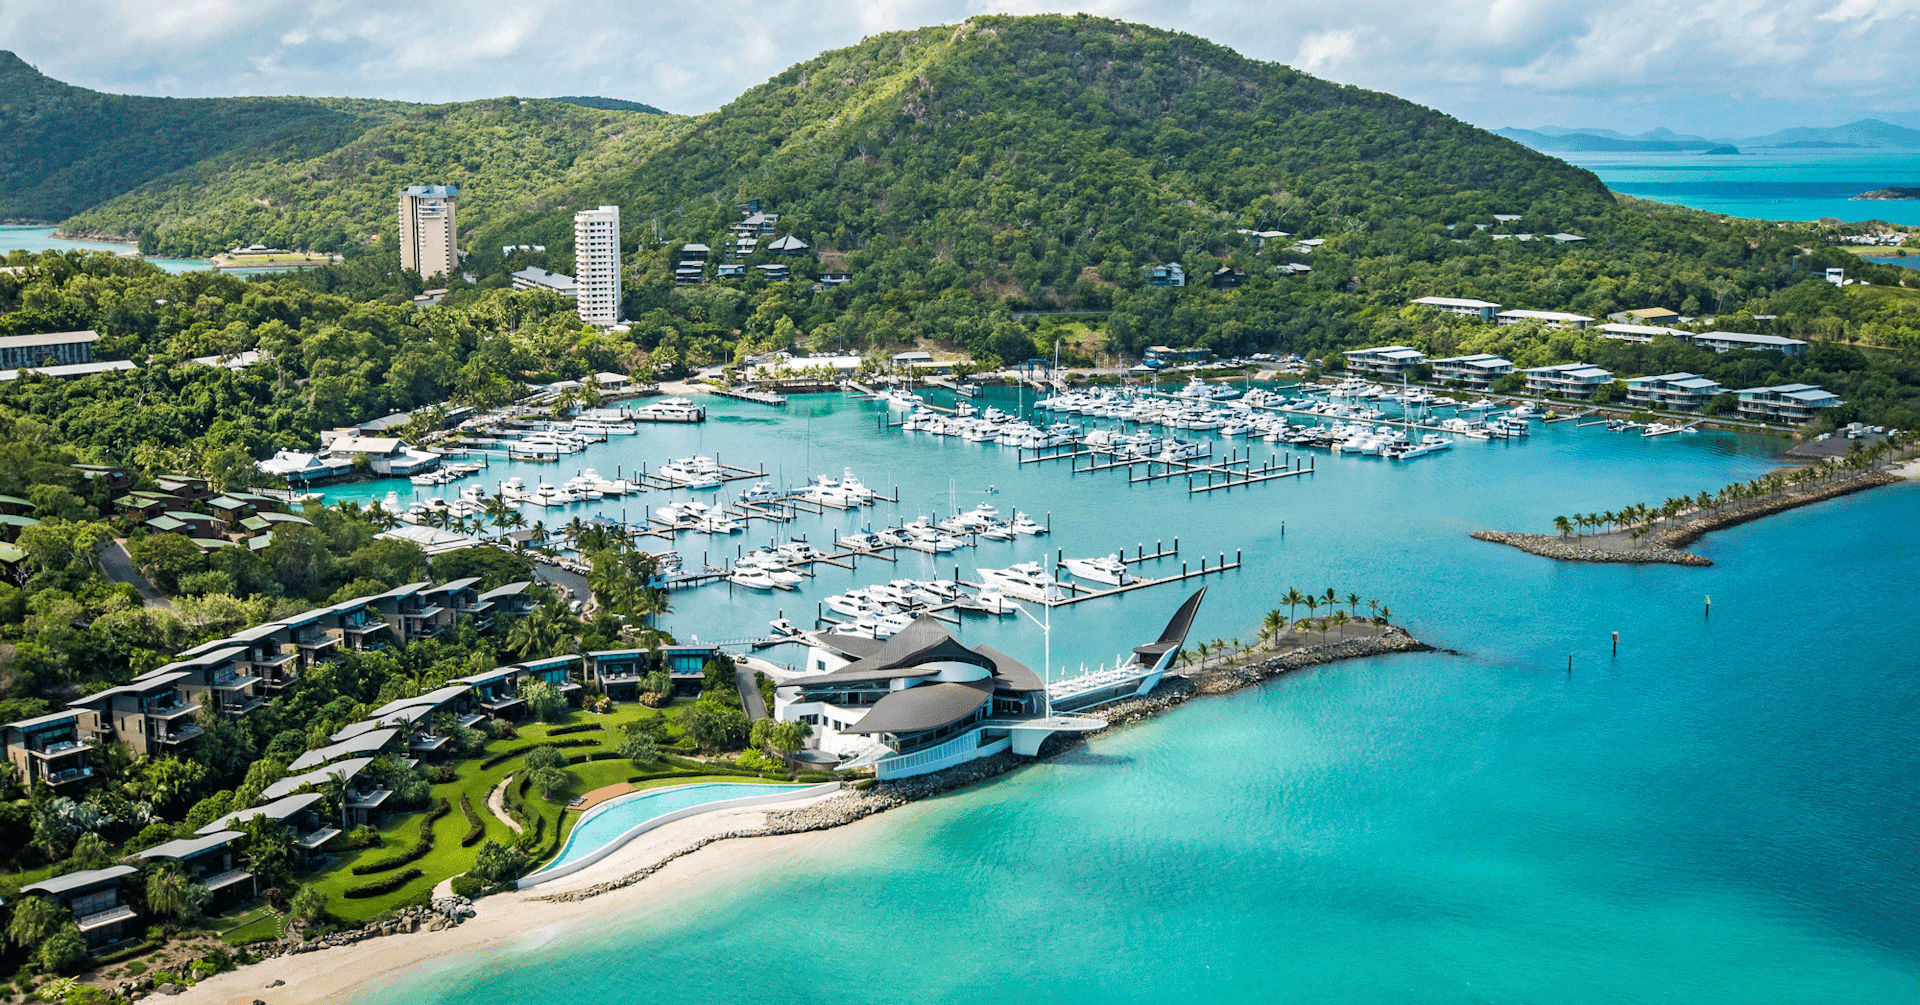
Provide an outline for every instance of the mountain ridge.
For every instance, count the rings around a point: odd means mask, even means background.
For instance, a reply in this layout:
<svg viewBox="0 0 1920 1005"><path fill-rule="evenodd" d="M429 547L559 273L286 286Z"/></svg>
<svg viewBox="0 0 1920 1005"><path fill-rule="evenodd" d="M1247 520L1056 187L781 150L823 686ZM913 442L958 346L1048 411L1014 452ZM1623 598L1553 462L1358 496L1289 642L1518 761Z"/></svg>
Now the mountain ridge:
<svg viewBox="0 0 1920 1005"><path fill-rule="evenodd" d="M1773 149L1864 148L1920 150L1920 130L1906 128L1868 117L1836 127L1794 127L1759 136L1727 139L1716 139L1678 133L1660 126L1633 137L1610 129L1543 126L1527 129L1507 127L1492 131L1543 152L1675 152L1726 147Z"/></svg>

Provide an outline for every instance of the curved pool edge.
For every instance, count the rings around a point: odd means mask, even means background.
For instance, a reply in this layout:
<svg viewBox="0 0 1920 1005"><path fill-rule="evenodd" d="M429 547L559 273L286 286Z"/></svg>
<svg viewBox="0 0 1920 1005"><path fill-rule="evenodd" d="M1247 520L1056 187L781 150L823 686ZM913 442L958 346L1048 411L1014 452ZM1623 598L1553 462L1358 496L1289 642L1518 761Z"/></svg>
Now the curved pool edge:
<svg viewBox="0 0 1920 1005"><path fill-rule="evenodd" d="M808 798L840 790L842 782L834 781L796 788L769 786L775 791L703 803L671 811L646 819L577 861L551 868L543 868L516 881L516 889L523 890L571 875L602 860L639 836L660 826L706 812ZM683 786L670 786L641 792L657 792ZM687 786L709 784L713 782L702 782ZM601 805L612 805L613 800ZM564 846L558 854L564 854Z"/></svg>

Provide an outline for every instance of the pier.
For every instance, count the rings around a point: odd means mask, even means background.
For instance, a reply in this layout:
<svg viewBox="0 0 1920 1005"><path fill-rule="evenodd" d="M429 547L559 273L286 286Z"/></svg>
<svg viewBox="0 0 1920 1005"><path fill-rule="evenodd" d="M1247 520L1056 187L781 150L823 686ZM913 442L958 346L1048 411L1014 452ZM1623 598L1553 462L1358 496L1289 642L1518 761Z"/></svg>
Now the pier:
<svg viewBox="0 0 1920 1005"><path fill-rule="evenodd" d="M747 388L710 388L709 393L728 398L774 406L784 406L788 404L788 399L780 395Z"/></svg>

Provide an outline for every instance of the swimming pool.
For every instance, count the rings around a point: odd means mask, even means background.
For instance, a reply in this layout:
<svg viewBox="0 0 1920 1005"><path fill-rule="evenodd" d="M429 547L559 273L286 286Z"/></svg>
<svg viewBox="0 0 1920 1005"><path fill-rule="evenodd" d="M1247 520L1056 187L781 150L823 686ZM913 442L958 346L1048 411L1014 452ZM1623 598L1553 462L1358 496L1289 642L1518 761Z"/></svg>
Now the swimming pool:
<svg viewBox="0 0 1920 1005"><path fill-rule="evenodd" d="M588 810L576 824L556 858L520 881L522 888L564 876L598 860L645 831L697 813L717 809L788 800L837 790L839 782L816 784L697 783L652 789L621 796Z"/></svg>

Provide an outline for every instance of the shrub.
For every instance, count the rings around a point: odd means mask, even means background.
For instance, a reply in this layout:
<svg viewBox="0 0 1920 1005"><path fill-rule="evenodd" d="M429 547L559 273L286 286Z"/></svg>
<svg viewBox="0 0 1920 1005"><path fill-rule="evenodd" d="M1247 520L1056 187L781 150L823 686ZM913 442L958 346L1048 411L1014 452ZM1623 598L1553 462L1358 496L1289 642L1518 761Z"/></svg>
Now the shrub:
<svg viewBox="0 0 1920 1005"><path fill-rule="evenodd" d="M548 732L548 736L557 736L579 732L590 731L598 731L603 729L601 723L579 723L552 728Z"/></svg>
<svg viewBox="0 0 1920 1005"><path fill-rule="evenodd" d="M434 846L433 823L450 812L450 804L442 797L422 819L419 826L419 838L414 847L400 855L353 867L352 875L370 875L391 870L418 860L430 852Z"/></svg>
<svg viewBox="0 0 1920 1005"><path fill-rule="evenodd" d="M350 887L344 891L344 896L350 899L357 899L380 896L397 890L412 880L424 874L417 868L410 868L386 880L355 887Z"/></svg>
<svg viewBox="0 0 1920 1005"><path fill-rule="evenodd" d="M864 778L854 782L853 789L860 791L864 791L873 788L877 781L875 778Z"/></svg>
<svg viewBox="0 0 1920 1005"><path fill-rule="evenodd" d="M451 881L451 888L454 895L473 899L479 897L485 892L487 884L476 877L468 875L455 876Z"/></svg>
<svg viewBox="0 0 1920 1005"><path fill-rule="evenodd" d="M457 771L452 765L436 765L426 770L425 774L428 780L435 784L443 784L455 781L457 777Z"/></svg>
<svg viewBox="0 0 1920 1005"><path fill-rule="evenodd" d="M462 793L460 799L461 808L470 828L462 840L462 847L470 847L478 842L485 835L484 822L472 806L467 793Z"/></svg>
<svg viewBox="0 0 1920 1005"><path fill-rule="evenodd" d="M490 840L482 845L476 856L475 864L468 876L487 883L501 883L517 878L526 865L525 858L518 851Z"/></svg>

